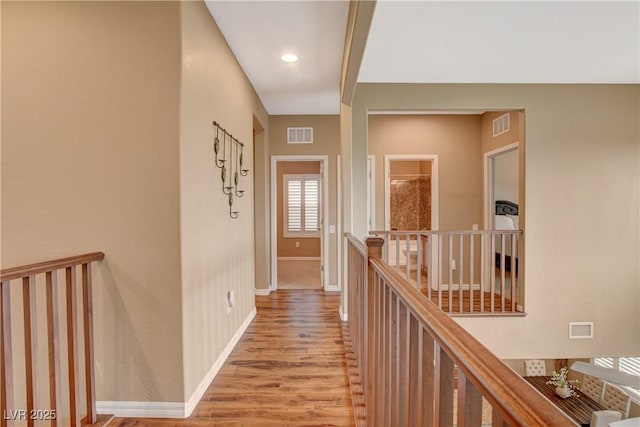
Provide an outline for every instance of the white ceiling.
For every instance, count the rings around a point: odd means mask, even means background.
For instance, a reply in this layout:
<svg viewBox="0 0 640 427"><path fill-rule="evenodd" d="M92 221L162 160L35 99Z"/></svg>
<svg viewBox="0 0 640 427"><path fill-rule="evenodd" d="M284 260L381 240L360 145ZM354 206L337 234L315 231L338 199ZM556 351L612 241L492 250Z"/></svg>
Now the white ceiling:
<svg viewBox="0 0 640 427"><path fill-rule="evenodd" d="M358 79L358 82L468 83L640 83L640 0L619 2L503 1L412 1L378 0ZM241 65L270 114L337 114L339 110L339 82L348 9L348 1L319 1L303 0L283 2L264 1L208 1L207 5ZM290 49L300 57L297 64L284 64L279 56Z"/></svg>

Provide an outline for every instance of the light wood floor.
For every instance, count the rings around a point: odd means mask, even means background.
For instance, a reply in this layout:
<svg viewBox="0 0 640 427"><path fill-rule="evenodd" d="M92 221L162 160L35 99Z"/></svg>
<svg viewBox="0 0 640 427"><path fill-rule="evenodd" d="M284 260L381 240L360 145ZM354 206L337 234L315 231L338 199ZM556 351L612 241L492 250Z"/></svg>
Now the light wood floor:
<svg viewBox="0 0 640 427"><path fill-rule="evenodd" d="M339 294L327 294L321 290L279 290L266 297L256 297L257 316L231 354L189 419L179 420L115 418L108 427L144 426L354 426L354 418L338 308Z"/></svg>

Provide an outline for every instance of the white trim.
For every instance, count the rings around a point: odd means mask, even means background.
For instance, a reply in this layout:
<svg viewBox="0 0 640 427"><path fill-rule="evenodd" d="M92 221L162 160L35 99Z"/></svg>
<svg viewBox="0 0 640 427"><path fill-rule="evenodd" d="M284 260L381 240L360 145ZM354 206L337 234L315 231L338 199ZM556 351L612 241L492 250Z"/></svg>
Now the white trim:
<svg viewBox="0 0 640 427"><path fill-rule="evenodd" d="M322 235L323 243L323 248L322 261L324 265L323 284L323 288L327 288L330 268L329 249L329 227L325 225L329 218L328 181L329 169L327 155L272 155L271 158L271 286L272 290L277 290L277 232L278 228L277 219L277 163L280 161L318 161L322 163L322 177L323 219L322 217L323 231Z"/></svg>
<svg viewBox="0 0 640 427"><path fill-rule="evenodd" d="M184 418L189 417L199 402L211 383L238 342L256 315L256 307L254 307L227 345L201 382L192 394L189 400L185 404Z"/></svg>
<svg viewBox="0 0 640 427"><path fill-rule="evenodd" d="M255 288L255 293L254 291L255 296L266 296L270 295L271 291L271 287L269 286L268 288L264 289Z"/></svg>
<svg viewBox="0 0 640 427"><path fill-rule="evenodd" d="M339 308L339 312L341 320L342 321L348 321L348 314L344 313L342 304Z"/></svg>
<svg viewBox="0 0 640 427"><path fill-rule="evenodd" d="M340 287L336 284L328 284L330 285L326 285L324 289L327 292L338 292L340 291Z"/></svg>
<svg viewBox="0 0 640 427"><path fill-rule="evenodd" d="M483 213L484 221L484 229L489 230L493 228L493 210L491 206L494 197L493 192L492 178L494 173L493 170L493 163L491 161L496 155L519 149L519 142L516 142L503 146L488 152L484 153L483 168L483 174L484 190L483 194L484 214Z"/></svg>
<svg viewBox="0 0 640 427"><path fill-rule="evenodd" d="M185 418L185 404L178 402L148 402L126 401L96 401L96 412L99 414L109 414L118 417L147 418Z"/></svg>
<svg viewBox="0 0 640 427"><path fill-rule="evenodd" d="M367 204L368 218L367 231L376 230L375 215L375 167L376 155L368 155L367 160L368 160L367 195Z"/></svg>
<svg viewBox="0 0 640 427"><path fill-rule="evenodd" d="M296 260L309 260L307 261L316 260L321 260L321 257L277 257L278 262L279 261Z"/></svg>
<svg viewBox="0 0 640 427"><path fill-rule="evenodd" d="M343 264L342 259L342 225L342 169L341 155L337 155L336 162L336 171L337 191L336 195L337 199L337 206L336 210L337 214L336 240L337 250L337 283L338 289L342 290L342 268Z"/></svg>

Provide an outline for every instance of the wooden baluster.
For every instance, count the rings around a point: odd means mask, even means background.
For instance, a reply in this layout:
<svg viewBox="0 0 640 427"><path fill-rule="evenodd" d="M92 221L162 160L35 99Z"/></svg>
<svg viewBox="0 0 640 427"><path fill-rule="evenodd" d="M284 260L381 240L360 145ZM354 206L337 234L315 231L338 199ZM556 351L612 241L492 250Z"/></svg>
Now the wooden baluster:
<svg viewBox="0 0 640 427"><path fill-rule="evenodd" d="M400 235L396 233L395 236L395 263L396 271L400 272Z"/></svg>
<svg viewBox="0 0 640 427"><path fill-rule="evenodd" d="M410 357L409 338L410 320L409 313L405 304L399 300L398 320L399 334L398 357L398 398L399 402L398 409L398 426L406 426L408 423L409 407L409 399Z"/></svg>
<svg viewBox="0 0 640 427"><path fill-rule="evenodd" d="M382 378L381 382L382 394L382 399L378 401L385 403L380 405L383 409L382 417L380 419L382 425L389 425L389 417L390 417L388 404L389 400L389 379L388 379L390 371L389 367L390 331L390 289L387 283L383 280L382 282L384 287L383 309L384 311L383 315L382 334L383 338L382 359Z"/></svg>
<svg viewBox="0 0 640 427"><path fill-rule="evenodd" d="M408 405L409 403L407 426L417 427L422 425L422 407L424 404L422 396L423 394L423 366L422 362L423 356L422 334L420 325L416 318L409 312L409 339L408 346L409 358L408 362L409 366Z"/></svg>
<svg viewBox="0 0 640 427"><path fill-rule="evenodd" d="M432 257L432 249L431 244L433 235L426 235L427 255L427 265L426 278L426 282L428 297L429 301L431 301L431 292L432 285L431 274L433 266Z"/></svg>
<svg viewBox="0 0 640 427"><path fill-rule="evenodd" d="M490 276L490 287L491 285L490 294L490 312L495 312L495 295L494 297L495 288L495 234L490 234L491 241L490 244L490 255L491 259Z"/></svg>
<svg viewBox="0 0 640 427"><path fill-rule="evenodd" d="M475 235L472 233L469 238L470 253L469 258L469 266L470 272L469 283L470 289L469 287L470 299L470 313L474 313L474 293L473 288L475 276L474 278L474 267L475 263L474 248L474 239ZM480 296L482 299L482 289L480 289Z"/></svg>
<svg viewBox="0 0 640 427"><path fill-rule="evenodd" d="M69 386L70 416L70 426L75 427L80 427L80 419L78 403L79 393L79 376L77 360L77 352L78 354L77 343L78 339L77 334L77 299L75 290L76 282L76 271L75 266L66 268L66 309L67 341L68 372Z"/></svg>
<svg viewBox="0 0 640 427"><path fill-rule="evenodd" d="M453 302L453 267L452 263L453 257L453 235L449 233L448 246L448 267L449 265L448 272L448 312L452 314Z"/></svg>
<svg viewBox="0 0 640 427"><path fill-rule="evenodd" d="M496 409L497 408L492 408L492 427L508 427L508 425L504 420L502 416Z"/></svg>
<svg viewBox="0 0 640 427"><path fill-rule="evenodd" d="M434 375L437 379L436 402L435 406L436 416L436 425L445 426L449 426L453 425L453 402L454 380L454 364L452 360L440 346L436 343L435 352L436 361Z"/></svg>
<svg viewBox="0 0 640 427"><path fill-rule="evenodd" d="M374 421L371 425L382 425L384 418L384 411L385 405L379 403L384 401L386 396L384 390L385 371L386 363L385 355L386 337L384 325L386 320L386 313L385 309L386 301L386 286L378 275L376 275L376 285L378 289L378 314L379 312L378 322L376 326L378 339L377 340L378 344L376 350L377 371L376 376L376 413Z"/></svg>
<svg viewBox="0 0 640 427"><path fill-rule="evenodd" d="M461 233L459 236L459 260L458 265L459 299L459 313L463 313L463 300L464 302L463 294L464 263L463 251L464 247L464 235Z"/></svg>
<svg viewBox="0 0 640 427"><path fill-rule="evenodd" d="M417 263L416 268L416 278L417 282L416 285L418 290L420 291L422 287L421 278L422 280L422 271L423 267L422 258L423 249L422 244L422 235L418 234L416 237L417 246L416 263Z"/></svg>
<svg viewBox="0 0 640 427"><path fill-rule="evenodd" d="M93 323L92 300L92 288L91 263L84 263L82 267L83 303L84 343L85 365L85 385L87 414L86 418L90 424L95 424L97 420L95 397L95 381L93 373L94 360L93 343Z"/></svg>
<svg viewBox="0 0 640 427"><path fill-rule="evenodd" d="M438 264L437 284L438 300L438 307L442 310L442 268L443 264L442 255L442 244L443 238L441 234L438 234Z"/></svg>
<svg viewBox="0 0 640 427"><path fill-rule="evenodd" d="M436 344L433 338L426 329L420 326L420 332L421 340L420 344L421 348L422 382L422 392L421 403L422 415L421 413L422 422L419 426L434 426L437 419L437 411L439 407L439 374L436 374L435 365Z"/></svg>
<svg viewBox="0 0 640 427"><path fill-rule="evenodd" d="M56 412L59 416L55 417L51 420L51 425L54 426L62 425L61 407L59 407L61 396L60 367L60 356L59 337L58 333L59 329L58 297L57 282L57 271L50 271L45 273L46 287L47 335L48 333L48 356L49 378L49 409Z"/></svg>
<svg viewBox="0 0 640 427"><path fill-rule="evenodd" d="M389 311L389 327L388 332L389 336L388 359L388 387L389 399L385 401L390 406L389 411L389 416L387 425L394 426L398 425L397 417L398 401L397 390L398 368L397 364L398 336L397 308L398 304L397 296L394 290L390 288Z"/></svg>
<svg viewBox="0 0 640 427"><path fill-rule="evenodd" d="M516 271L517 267L516 263L518 254L517 247L517 236L515 232L511 236L511 246L512 250L511 263L511 289L512 311L516 313L518 304L517 295Z"/></svg>
<svg viewBox="0 0 640 427"><path fill-rule="evenodd" d="M36 373L37 364L36 360L37 354L36 297L35 276L31 275L23 278L23 308L24 330L25 358L26 401L26 408L28 415L36 408L37 384L37 371ZM31 417L27 417L27 426L35 426L35 420Z"/></svg>
<svg viewBox="0 0 640 427"><path fill-rule="evenodd" d="M457 421L457 426L477 426L481 424L482 420L482 395L479 391L460 369L458 371L458 398Z"/></svg>
<svg viewBox="0 0 640 427"><path fill-rule="evenodd" d="M0 316L1 326L0 355L1 359L0 366L0 375L2 383L2 388L0 392L0 407L7 411L17 410L14 406L13 391L12 341L11 334L11 314L10 285L10 281L2 281L0 284ZM0 427L8 427L14 425L14 422L6 417L4 411L0 416Z"/></svg>
<svg viewBox="0 0 640 427"><path fill-rule="evenodd" d="M506 280L506 248L505 233L501 233L501 258L500 262L501 272L501 312L505 311L505 300L506 286L505 288Z"/></svg>
<svg viewBox="0 0 640 427"><path fill-rule="evenodd" d="M484 235L480 235L480 260L481 258L480 265L481 269L480 274L480 313L484 313L485 288L486 278L486 269L487 259L485 251L485 241L486 239Z"/></svg>
<svg viewBox="0 0 640 427"><path fill-rule="evenodd" d="M363 389L365 393L365 399L367 406L367 421L372 422L375 418L375 411L376 403L374 399L375 393L375 378L378 374L377 363L378 363L377 350L380 344L379 336L376 332L379 321L379 286L375 272L369 265L368 259L366 263L367 271L367 279L366 294L367 298L366 325L367 329L365 332L366 350L367 354L366 367L363 371L367 372L367 380L363 384ZM366 243L368 250L368 257L381 259L384 240L380 238L367 238Z"/></svg>

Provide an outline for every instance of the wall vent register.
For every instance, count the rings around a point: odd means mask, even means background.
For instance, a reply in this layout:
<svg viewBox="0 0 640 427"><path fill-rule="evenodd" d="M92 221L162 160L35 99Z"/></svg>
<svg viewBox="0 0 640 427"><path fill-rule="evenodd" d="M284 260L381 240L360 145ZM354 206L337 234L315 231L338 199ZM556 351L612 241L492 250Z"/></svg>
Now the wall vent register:
<svg viewBox="0 0 640 427"><path fill-rule="evenodd" d="M309 144L313 143L313 127L287 127L287 144Z"/></svg>
<svg viewBox="0 0 640 427"><path fill-rule="evenodd" d="M510 129L510 113L507 113L493 120L493 137L500 135L509 131Z"/></svg>
<svg viewBox="0 0 640 427"><path fill-rule="evenodd" d="M593 330L594 322L569 322L569 339L588 339L593 338Z"/></svg>

